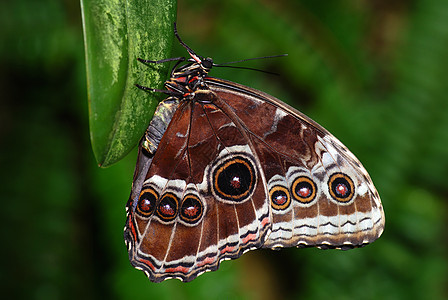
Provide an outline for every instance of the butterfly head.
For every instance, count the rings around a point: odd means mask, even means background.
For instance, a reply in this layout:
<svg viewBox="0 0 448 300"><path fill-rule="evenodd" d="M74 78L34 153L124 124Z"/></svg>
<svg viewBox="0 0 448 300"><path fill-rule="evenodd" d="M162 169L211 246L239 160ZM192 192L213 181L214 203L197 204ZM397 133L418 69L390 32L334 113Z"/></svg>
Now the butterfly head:
<svg viewBox="0 0 448 300"><path fill-rule="evenodd" d="M205 58L198 55L189 51L188 51L191 57L187 60L192 63L189 66L189 68L196 69L201 73L205 75L206 74L210 72L211 68L215 65L212 58L208 57Z"/></svg>

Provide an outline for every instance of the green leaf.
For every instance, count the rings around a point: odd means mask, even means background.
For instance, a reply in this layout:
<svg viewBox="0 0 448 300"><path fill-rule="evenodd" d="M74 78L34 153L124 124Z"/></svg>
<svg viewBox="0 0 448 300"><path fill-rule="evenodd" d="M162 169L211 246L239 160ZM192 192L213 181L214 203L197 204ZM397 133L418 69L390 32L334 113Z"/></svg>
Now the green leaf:
<svg viewBox="0 0 448 300"><path fill-rule="evenodd" d="M115 0L81 0L83 20L89 104L90 135L93 151L99 166L106 167L116 162L125 156L138 142L147 127L157 105L162 95L143 92L135 87L136 83L154 88L162 88L168 72L168 64L161 64L148 67L138 62L137 57L146 59L157 60L170 57L173 40L173 24L175 20L177 4L175 0L141 0L135 1Z"/></svg>

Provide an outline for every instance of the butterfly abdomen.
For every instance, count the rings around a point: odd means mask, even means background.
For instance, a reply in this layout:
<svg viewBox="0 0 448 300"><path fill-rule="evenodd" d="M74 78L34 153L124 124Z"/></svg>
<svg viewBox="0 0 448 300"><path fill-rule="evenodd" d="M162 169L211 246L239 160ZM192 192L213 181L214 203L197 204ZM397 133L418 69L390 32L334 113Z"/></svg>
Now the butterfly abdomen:
<svg viewBox="0 0 448 300"><path fill-rule="evenodd" d="M161 140L175 112L179 105L179 100L174 97L170 97L159 103L147 129L144 136L141 144L143 149L145 149L149 154L154 155Z"/></svg>

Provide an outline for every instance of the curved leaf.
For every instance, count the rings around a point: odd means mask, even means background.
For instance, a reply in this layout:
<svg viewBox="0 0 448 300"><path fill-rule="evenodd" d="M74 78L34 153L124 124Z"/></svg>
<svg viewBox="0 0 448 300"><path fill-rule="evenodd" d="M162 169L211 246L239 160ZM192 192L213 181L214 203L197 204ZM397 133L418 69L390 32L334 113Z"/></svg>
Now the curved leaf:
<svg viewBox="0 0 448 300"><path fill-rule="evenodd" d="M169 65L157 65L149 68L136 61L138 57L156 60L169 57L171 51L173 39L173 25L176 13L176 0L147 0L129 1L95 0L91 1L81 0L84 33L89 105L90 134L93 151L99 165L103 167L109 166L122 158L132 149L142 136L156 107L161 95L144 93L133 85L137 83L155 88L161 88L166 77Z"/></svg>

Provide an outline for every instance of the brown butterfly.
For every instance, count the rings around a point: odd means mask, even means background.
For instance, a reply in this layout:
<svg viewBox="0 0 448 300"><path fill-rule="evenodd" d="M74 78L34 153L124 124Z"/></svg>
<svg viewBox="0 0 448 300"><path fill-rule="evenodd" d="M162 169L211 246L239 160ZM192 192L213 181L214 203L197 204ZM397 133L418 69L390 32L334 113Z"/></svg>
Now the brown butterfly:
<svg viewBox="0 0 448 300"><path fill-rule="evenodd" d="M144 271L151 281L158 282L171 278L190 281L206 271L216 270L222 260L237 258L247 251L258 248L309 247L349 249L366 245L377 239L383 231L385 218L379 196L368 174L356 157L338 140L320 125L298 111L270 95L236 83L207 76L214 64L212 59L199 56L181 40L175 27L175 35L191 57L187 61L184 57L153 61L139 59L143 64L177 61L163 91L137 86L143 90L167 93L169 97L160 103L140 144L131 194L127 206L127 218L124 236L132 266Z"/></svg>

